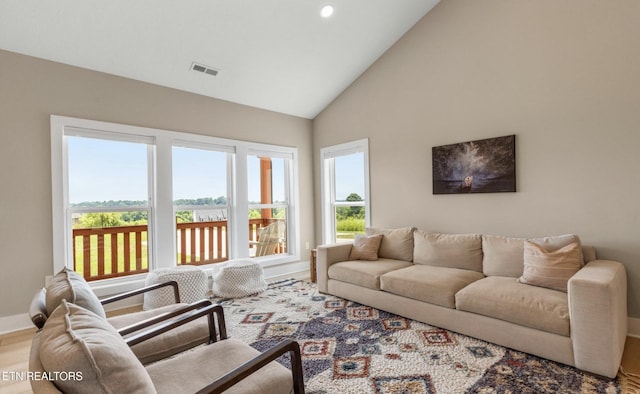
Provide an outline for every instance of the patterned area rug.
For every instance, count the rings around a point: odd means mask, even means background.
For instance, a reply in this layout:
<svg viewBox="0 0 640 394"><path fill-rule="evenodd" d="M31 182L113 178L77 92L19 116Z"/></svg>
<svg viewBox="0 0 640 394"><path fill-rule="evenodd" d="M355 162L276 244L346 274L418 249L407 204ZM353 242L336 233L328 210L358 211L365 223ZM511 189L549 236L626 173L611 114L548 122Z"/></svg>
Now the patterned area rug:
<svg viewBox="0 0 640 394"><path fill-rule="evenodd" d="M230 300L213 299L224 306L229 336L250 343L254 348L263 351L285 338L296 339L301 346L306 391L313 394L330 393L552 393L620 393L620 386L617 380L603 379L573 368L408 319L343 299L319 293L314 284L293 280L272 283L265 292L255 296ZM288 366L288 360L284 357L279 361Z"/></svg>

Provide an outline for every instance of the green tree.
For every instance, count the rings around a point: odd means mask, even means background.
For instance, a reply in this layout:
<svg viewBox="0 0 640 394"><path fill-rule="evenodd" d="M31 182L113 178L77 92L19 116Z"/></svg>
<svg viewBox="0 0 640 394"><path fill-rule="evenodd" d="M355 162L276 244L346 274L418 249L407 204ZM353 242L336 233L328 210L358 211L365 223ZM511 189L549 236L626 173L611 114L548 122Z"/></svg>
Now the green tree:
<svg viewBox="0 0 640 394"><path fill-rule="evenodd" d="M86 213L81 216L79 220L79 228L99 228L121 226L126 223L121 219L121 213Z"/></svg>
<svg viewBox="0 0 640 394"><path fill-rule="evenodd" d="M340 207L336 209L336 216L338 220L343 220L349 218L364 219L364 207L357 206L359 207ZM352 193L347 196L346 201L351 202L359 201L363 201L362 197L356 193Z"/></svg>
<svg viewBox="0 0 640 394"><path fill-rule="evenodd" d="M176 214L176 219L177 223L189 223L193 222L193 215L192 211L177 211Z"/></svg>
<svg viewBox="0 0 640 394"><path fill-rule="evenodd" d="M129 225L146 224L148 220L147 212L141 211L135 211L131 212L125 212L121 213L121 220L125 222Z"/></svg>

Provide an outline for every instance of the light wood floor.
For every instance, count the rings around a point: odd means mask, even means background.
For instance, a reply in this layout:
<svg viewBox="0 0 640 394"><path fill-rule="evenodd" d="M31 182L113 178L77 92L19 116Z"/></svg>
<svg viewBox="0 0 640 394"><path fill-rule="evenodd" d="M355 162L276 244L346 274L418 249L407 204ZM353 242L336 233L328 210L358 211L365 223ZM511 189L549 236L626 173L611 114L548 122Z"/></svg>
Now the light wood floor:
<svg viewBox="0 0 640 394"><path fill-rule="evenodd" d="M29 381L23 381L7 380L2 378L2 373L28 371L28 362L32 336L35 332L35 329L0 336L0 394L13 394L32 393ZM623 354L622 369L627 373L619 375L623 389L623 393L636 394L640 393L640 338L628 337L626 342L624 356Z"/></svg>
<svg viewBox="0 0 640 394"><path fill-rule="evenodd" d="M0 336L0 394L11 393L32 393L29 381L22 381L12 380L10 376L4 376L11 372L23 372L28 371L28 364L31 339L35 332L35 328L32 330L28 330Z"/></svg>

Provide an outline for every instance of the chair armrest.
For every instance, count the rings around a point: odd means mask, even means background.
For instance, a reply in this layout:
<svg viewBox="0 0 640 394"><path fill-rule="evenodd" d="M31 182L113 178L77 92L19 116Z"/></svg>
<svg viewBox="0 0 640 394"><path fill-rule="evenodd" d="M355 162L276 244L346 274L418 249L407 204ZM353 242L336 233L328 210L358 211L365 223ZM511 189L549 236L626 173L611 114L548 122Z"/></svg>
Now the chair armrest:
<svg viewBox="0 0 640 394"><path fill-rule="evenodd" d="M568 280L568 295L571 330L571 337L573 342L575 367L612 378L616 376L621 360L627 333L627 279L625 267L619 262L607 260L595 260L588 263Z"/></svg>
<svg viewBox="0 0 640 394"><path fill-rule="evenodd" d="M176 281L169 281L161 283L152 285L144 287L140 289L130 291L102 299L100 301L102 305L114 302L151 291L165 287L172 286L174 291L175 302L178 303L180 302L180 297L179 292L178 285Z"/></svg>
<svg viewBox="0 0 640 394"><path fill-rule="evenodd" d="M258 356L226 374L197 392L197 394L212 393L221 393L286 353L290 354L294 393L299 394L304 394L304 382L301 358L300 348L298 343L292 340L284 340Z"/></svg>
<svg viewBox="0 0 640 394"><path fill-rule="evenodd" d="M317 247L316 258L317 280L317 284L319 292L328 293L328 270L331 265L338 262L348 260L352 247L352 243L341 243L337 244L321 245Z"/></svg>
<svg viewBox="0 0 640 394"><path fill-rule="evenodd" d="M137 331L150 327L156 324L186 313L190 311L200 309L210 305L213 303L208 300L202 300L186 305L181 308L155 316L119 329L118 332L121 336L125 336Z"/></svg>
<svg viewBox="0 0 640 394"><path fill-rule="evenodd" d="M31 301L29 309L29 313L31 320L35 326L39 329L43 327L48 317L46 307L46 289L42 288L35 294Z"/></svg>
<svg viewBox="0 0 640 394"><path fill-rule="evenodd" d="M201 301L200 303L208 302L210 304L201 307L198 309L193 309L170 319L165 320L160 324L154 326L146 330L140 331L126 338L125 341L130 347L149 339L157 336L204 316L208 316L209 322L209 337L210 342L217 342L216 321L221 340L227 339L226 323L224 317L224 311L221 305L217 304L213 305L208 301Z"/></svg>

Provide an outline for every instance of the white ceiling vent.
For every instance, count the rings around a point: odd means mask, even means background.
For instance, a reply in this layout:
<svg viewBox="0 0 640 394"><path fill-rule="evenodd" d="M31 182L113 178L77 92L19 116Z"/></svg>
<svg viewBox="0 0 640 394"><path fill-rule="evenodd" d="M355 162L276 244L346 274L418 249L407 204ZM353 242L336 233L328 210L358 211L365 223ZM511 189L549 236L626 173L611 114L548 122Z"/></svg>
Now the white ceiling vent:
<svg viewBox="0 0 640 394"><path fill-rule="evenodd" d="M207 74L213 76L217 76L219 70L216 69L211 67L200 64L194 62L194 63L191 64L191 70Z"/></svg>

